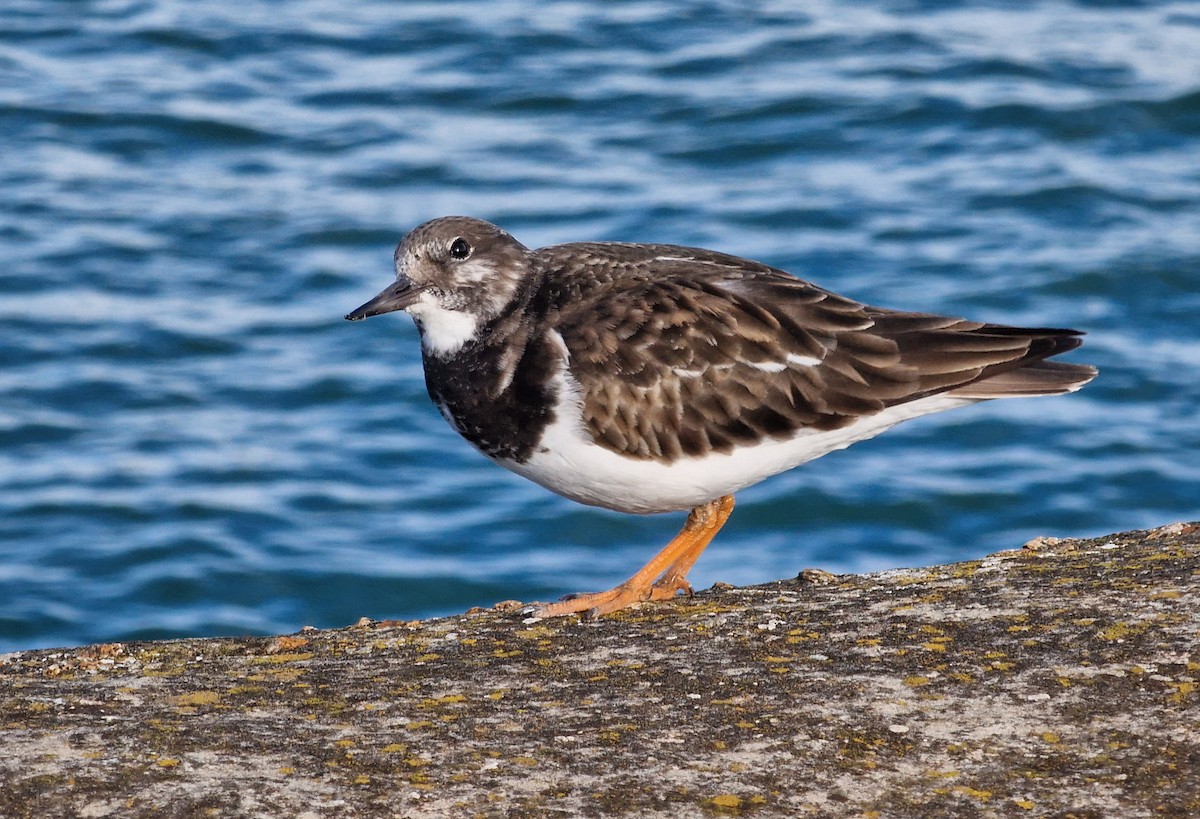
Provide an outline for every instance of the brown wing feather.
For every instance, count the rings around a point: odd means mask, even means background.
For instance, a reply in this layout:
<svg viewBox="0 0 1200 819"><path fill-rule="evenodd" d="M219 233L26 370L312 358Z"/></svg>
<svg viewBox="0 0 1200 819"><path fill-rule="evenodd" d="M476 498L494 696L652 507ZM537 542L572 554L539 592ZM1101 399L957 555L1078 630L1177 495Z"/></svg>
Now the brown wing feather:
<svg viewBox="0 0 1200 819"><path fill-rule="evenodd" d="M1080 343L1070 330L1011 328L934 315L891 311L863 306L774 269L717 253L650 245L643 265L633 265L623 256L621 269L596 281L594 289L576 287L555 318L570 356L570 369L581 385L583 422L598 443L623 455L666 461L713 451L726 452L764 437L784 440L803 427L834 430L896 404L949 390L968 399L1063 392L1089 379L1095 370L1077 365L1035 364ZM594 245L590 269L603 268L603 245Z"/></svg>

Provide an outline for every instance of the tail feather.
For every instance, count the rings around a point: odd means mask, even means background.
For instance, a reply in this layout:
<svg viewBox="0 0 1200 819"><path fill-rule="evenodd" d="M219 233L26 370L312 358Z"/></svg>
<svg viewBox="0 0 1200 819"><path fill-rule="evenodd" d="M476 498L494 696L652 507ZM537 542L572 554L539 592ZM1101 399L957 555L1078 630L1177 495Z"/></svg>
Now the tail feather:
<svg viewBox="0 0 1200 819"><path fill-rule="evenodd" d="M875 317L878 326L896 341L904 365L915 367L919 374L920 388L904 400L940 393L975 400L1026 396L1055 395L1075 391L1096 376L1097 370L1091 366L1046 361L1080 346L1082 333L1073 329L1042 327L1029 328L947 319L943 317L881 312Z"/></svg>
<svg viewBox="0 0 1200 819"><path fill-rule="evenodd" d="M947 392L948 395L974 399L989 399L1009 397L1056 395L1076 391L1093 379L1098 373L1096 368L1085 365L1037 360L1015 369L1011 369Z"/></svg>

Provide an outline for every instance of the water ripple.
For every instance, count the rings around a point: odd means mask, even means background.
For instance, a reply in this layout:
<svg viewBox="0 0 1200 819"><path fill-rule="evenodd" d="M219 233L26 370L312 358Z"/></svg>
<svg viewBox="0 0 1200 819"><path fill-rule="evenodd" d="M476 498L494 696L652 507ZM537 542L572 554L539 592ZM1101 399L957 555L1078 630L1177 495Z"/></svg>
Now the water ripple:
<svg viewBox="0 0 1200 819"><path fill-rule="evenodd" d="M738 512L694 573L696 584L771 580L812 564L843 571L973 557L1037 534L1088 534L1197 516L1196 335L1200 233L1200 49L1200 19L1188 3L1025 6L743 3L426 3L242 2L236 7L109 0L80 7L68 20L50 0L12 0L0 28L0 181L6 193L0 235L0 648L131 638L287 630L378 617L438 614L504 598L542 598L616 582L669 537L679 520L619 516L575 506L485 462L445 426L425 396L414 328L400 316L349 326L340 317L388 281L392 246L406 228L440 213L471 213L499 221L530 245L589 238L697 243L762 259L869 302L1090 331L1081 359L1100 365L1102 378L1072 398L990 405L917 422L741 493Z"/></svg>

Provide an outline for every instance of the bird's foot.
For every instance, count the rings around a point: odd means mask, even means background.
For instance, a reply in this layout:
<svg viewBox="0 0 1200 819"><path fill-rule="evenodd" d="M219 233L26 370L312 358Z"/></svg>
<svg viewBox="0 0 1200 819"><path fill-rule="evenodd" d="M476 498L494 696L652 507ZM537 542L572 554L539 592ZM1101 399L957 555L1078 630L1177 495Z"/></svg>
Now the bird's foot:
<svg viewBox="0 0 1200 819"><path fill-rule="evenodd" d="M668 572L651 586L649 600L671 600L681 592L689 598L695 594L693 588L684 576Z"/></svg>
<svg viewBox="0 0 1200 819"><path fill-rule="evenodd" d="M625 582L607 591L569 596L556 603L539 607L532 612L535 618L545 618L580 613L586 618L602 616L641 602L673 599L680 591L691 597L694 591L685 578L699 555L728 518L734 506L733 495L727 495L696 507L690 513L683 529L661 552Z"/></svg>
<svg viewBox="0 0 1200 819"><path fill-rule="evenodd" d="M670 600L682 592L689 597L693 595L693 588L683 576L667 574L652 584L639 587L624 583L607 591L568 595L555 603L542 606L534 610L533 615L539 619L579 613L588 619L609 614L640 602Z"/></svg>
<svg viewBox="0 0 1200 819"><path fill-rule="evenodd" d="M569 595L554 603L539 607L532 614L539 619L579 613L588 619L609 614L639 602L652 599L653 587L649 585L638 588L624 583L606 591Z"/></svg>

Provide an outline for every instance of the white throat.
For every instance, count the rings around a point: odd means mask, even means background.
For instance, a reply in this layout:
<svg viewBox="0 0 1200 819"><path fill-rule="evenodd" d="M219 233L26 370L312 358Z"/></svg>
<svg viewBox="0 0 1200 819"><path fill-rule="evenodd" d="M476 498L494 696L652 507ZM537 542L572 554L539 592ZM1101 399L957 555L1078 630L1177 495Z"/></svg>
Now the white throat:
<svg viewBox="0 0 1200 819"><path fill-rule="evenodd" d="M452 355L460 350L466 343L474 338L478 324L477 317L469 313L445 309L434 302L423 299L405 309L416 322L421 332L422 345L427 353L438 357Z"/></svg>

